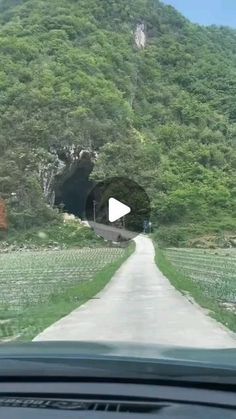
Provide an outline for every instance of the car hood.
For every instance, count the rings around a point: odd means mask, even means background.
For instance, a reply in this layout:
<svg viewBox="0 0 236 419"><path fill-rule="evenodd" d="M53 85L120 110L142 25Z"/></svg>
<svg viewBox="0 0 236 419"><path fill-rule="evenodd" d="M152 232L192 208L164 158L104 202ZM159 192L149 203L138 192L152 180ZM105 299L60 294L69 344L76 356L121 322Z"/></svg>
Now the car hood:
<svg viewBox="0 0 236 419"><path fill-rule="evenodd" d="M236 366L236 348L224 349L204 349L174 346L117 342L105 342L63 341L41 341L36 342L9 344L4 344L0 345L0 358L23 358L27 357L34 358L62 358L66 359L79 358L95 358L100 359L102 358L143 359L155 361L173 361L197 363L205 364L219 367Z"/></svg>
<svg viewBox="0 0 236 419"><path fill-rule="evenodd" d="M56 342L34 342L18 344L4 344L0 346L0 378L5 377L61 377L66 378L106 380L140 380L178 380L195 382L228 383L236 385L236 349L223 349L219 350L201 349L194 349L179 347L172 347L157 345L151 345L119 343L69 342Z"/></svg>

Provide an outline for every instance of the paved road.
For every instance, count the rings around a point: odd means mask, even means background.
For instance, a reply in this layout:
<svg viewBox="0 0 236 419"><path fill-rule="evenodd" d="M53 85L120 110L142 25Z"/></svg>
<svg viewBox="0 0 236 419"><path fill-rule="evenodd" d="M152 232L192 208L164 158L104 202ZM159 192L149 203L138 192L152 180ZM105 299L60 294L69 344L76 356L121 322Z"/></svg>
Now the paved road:
<svg viewBox="0 0 236 419"><path fill-rule="evenodd" d="M155 343L174 345L215 348L236 347L236 338L222 326L205 314L203 310L189 301L171 286L169 282L158 269L154 262L154 248L150 239L140 235L136 240L136 251L122 266L105 289L93 299L47 329L35 338L35 340L75 340L98 341L113 341Z"/></svg>
<svg viewBox="0 0 236 419"><path fill-rule="evenodd" d="M114 226L110 225L106 225L98 223L95 223L90 221L89 225L93 228L97 235L101 236L102 237L106 240L117 242L119 241L118 239L119 235L125 239L133 239L136 235L136 233L128 230L126 229L118 228Z"/></svg>

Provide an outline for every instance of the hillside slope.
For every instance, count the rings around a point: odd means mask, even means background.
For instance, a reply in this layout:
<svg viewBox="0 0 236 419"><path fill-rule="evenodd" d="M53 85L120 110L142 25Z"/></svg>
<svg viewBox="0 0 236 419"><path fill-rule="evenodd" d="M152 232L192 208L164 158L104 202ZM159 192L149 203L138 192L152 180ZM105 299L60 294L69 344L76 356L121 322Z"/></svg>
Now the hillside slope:
<svg viewBox="0 0 236 419"><path fill-rule="evenodd" d="M211 27L207 28L192 24L171 7L155 0L1 0L0 5L0 107L1 111L0 126L0 191L3 197L8 200L11 225L16 228L23 228L42 223L54 217L54 212L47 206L38 167L38 158L44 158L51 148L78 146L83 149L97 151L98 155L92 176L98 178L125 173L146 188L152 200L153 220L157 225L214 223L217 228L234 229L236 188L235 184L236 154L235 150L236 128L236 31L226 28ZM147 41L145 49L137 49L133 33L140 22L144 24ZM15 198L9 200L12 193Z"/></svg>

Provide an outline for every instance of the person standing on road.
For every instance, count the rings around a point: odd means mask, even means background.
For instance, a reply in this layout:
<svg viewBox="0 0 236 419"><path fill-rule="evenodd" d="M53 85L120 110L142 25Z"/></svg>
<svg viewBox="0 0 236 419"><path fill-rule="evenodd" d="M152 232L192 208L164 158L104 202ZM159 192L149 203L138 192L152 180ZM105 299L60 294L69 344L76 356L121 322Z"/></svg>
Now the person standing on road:
<svg viewBox="0 0 236 419"><path fill-rule="evenodd" d="M146 220L144 220L143 225L143 230L144 234L147 234L148 230L148 221Z"/></svg>

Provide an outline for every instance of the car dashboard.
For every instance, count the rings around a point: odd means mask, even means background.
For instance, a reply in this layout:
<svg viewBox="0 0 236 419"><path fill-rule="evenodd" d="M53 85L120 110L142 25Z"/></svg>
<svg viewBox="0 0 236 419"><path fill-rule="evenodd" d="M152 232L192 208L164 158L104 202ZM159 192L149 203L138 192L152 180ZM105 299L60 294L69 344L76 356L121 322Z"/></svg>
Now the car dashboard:
<svg viewBox="0 0 236 419"><path fill-rule="evenodd" d="M235 389L229 388L206 388L199 386L192 387L183 383L145 384L130 382L106 382L92 381L84 382L64 380L46 381L26 380L19 382L12 380L8 382L0 382L0 419L4 419L8 417L12 419L50 419L63 419L102 418L106 419L115 418L144 419L155 415L158 419L171 418L202 418L226 419L236 418L236 404Z"/></svg>

